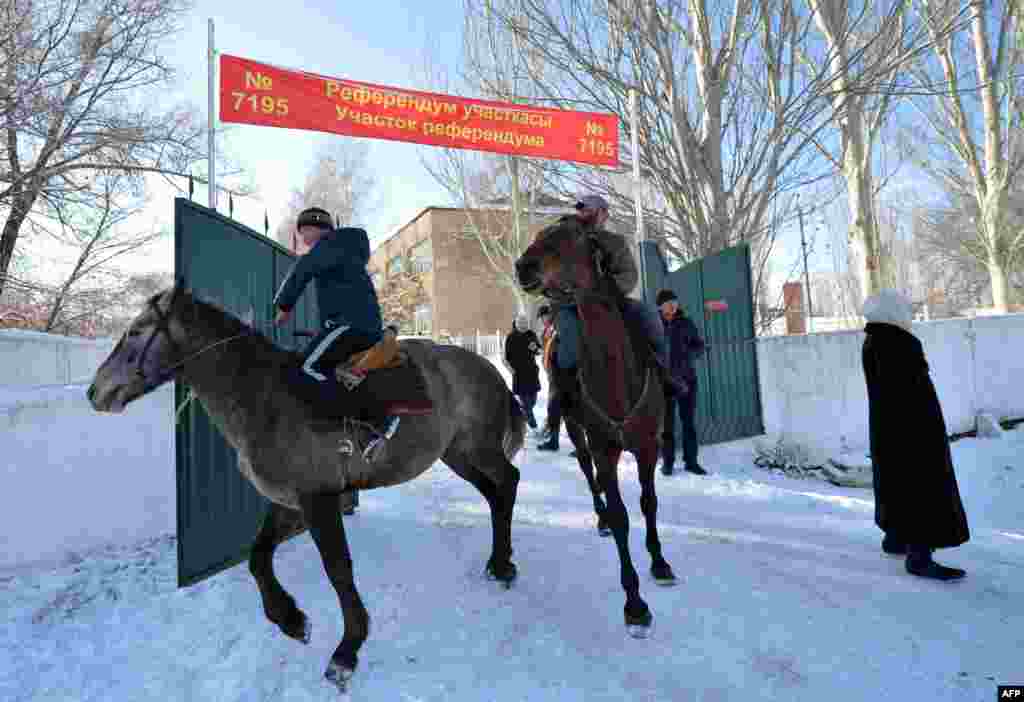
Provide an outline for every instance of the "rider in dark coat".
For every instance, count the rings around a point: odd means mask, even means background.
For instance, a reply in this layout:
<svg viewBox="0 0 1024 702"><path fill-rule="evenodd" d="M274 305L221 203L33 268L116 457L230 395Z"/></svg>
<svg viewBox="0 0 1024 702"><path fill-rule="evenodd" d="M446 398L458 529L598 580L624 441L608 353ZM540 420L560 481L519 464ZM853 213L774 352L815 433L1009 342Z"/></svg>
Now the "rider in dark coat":
<svg viewBox="0 0 1024 702"><path fill-rule="evenodd" d="M869 426L875 500L875 522L884 533L883 550L891 554L906 554L906 570L912 574L942 580L953 580L964 576L964 570L942 566L932 560L931 550L958 546L968 541L970 534L954 471L945 422L921 343L911 331L912 308L910 302L896 290L884 290L865 302L866 334L862 355L869 402Z"/></svg>

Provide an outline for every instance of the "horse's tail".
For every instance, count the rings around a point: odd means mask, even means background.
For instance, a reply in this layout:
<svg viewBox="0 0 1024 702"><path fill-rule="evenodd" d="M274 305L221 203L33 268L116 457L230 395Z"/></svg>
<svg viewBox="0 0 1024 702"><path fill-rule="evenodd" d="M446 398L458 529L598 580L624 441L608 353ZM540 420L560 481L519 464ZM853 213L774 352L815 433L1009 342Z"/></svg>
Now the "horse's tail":
<svg viewBox="0 0 1024 702"><path fill-rule="evenodd" d="M522 448L525 442L526 430L526 419L517 399L509 390L509 412L508 423L503 440L503 450L506 457L511 462Z"/></svg>

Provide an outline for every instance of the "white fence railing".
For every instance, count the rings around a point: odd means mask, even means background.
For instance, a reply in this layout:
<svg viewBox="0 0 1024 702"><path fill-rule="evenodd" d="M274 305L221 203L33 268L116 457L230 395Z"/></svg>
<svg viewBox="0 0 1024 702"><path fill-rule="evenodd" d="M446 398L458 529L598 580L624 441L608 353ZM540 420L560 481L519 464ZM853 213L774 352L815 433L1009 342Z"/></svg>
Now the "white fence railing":
<svg viewBox="0 0 1024 702"><path fill-rule="evenodd" d="M482 334L478 333L474 335L454 336L442 336L441 342L456 345L484 356L499 356L503 354L503 349L504 337L498 331L494 334Z"/></svg>

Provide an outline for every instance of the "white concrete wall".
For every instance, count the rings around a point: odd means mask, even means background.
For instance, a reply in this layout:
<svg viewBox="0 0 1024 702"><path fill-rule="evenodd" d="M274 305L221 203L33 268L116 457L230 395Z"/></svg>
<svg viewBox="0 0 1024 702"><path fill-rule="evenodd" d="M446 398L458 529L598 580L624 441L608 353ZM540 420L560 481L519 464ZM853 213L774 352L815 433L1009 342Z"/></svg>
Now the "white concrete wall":
<svg viewBox="0 0 1024 702"><path fill-rule="evenodd" d="M868 446L868 413L866 389L861 362L862 330L830 333L761 338L757 341L765 431L770 437L785 435L824 455L841 448L860 449ZM973 430L978 411L989 411L1001 417L1024 417L1024 314L993 317L916 322L912 329L922 342L950 433Z"/></svg>
<svg viewBox="0 0 1024 702"><path fill-rule="evenodd" d="M168 385L131 404L122 415L97 414L84 396L92 375L113 348L115 339L91 340L16 330L4 330L0 332L0 496L0 568L62 560L74 551L85 551L108 543L131 541L174 532L176 515L173 407L173 386Z"/></svg>
<svg viewBox="0 0 1024 702"><path fill-rule="evenodd" d="M0 388L0 547L0 568L61 560L73 551L84 551L113 542L123 543L174 532L176 520L173 386L167 385L131 404L122 415L95 413L85 396L87 384L24 389Z"/></svg>
<svg viewBox="0 0 1024 702"><path fill-rule="evenodd" d="M116 342L113 338L96 340L62 336L22 330L0 330L0 387L79 383L89 381L97 368L111 351Z"/></svg>

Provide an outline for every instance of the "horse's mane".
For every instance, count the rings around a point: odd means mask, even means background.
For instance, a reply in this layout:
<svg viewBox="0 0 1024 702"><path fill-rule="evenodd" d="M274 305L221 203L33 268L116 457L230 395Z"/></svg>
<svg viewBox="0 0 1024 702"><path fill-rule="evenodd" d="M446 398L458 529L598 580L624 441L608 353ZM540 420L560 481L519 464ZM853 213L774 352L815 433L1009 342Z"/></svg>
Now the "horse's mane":
<svg viewBox="0 0 1024 702"><path fill-rule="evenodd" d="M189 317L212 336L219 339L245 335L250 348L262 355L270 356L283 353L295 355L294 353L278 346L258 328L248 324L217 302L201 299L190 293L183 293L187 298L188 303L184 316ZM154 300L160 297L161 293L154 297Z"/></svg>
<svg viewBox="0 0 1024 702"><path fill-rule="evenodd" d="M585 233L585 225L576 217L572 215L567 215L561 217L554 222L542 228L535 237L534 241L539 242L556 234L567 233L578 235Z"/></svg>

